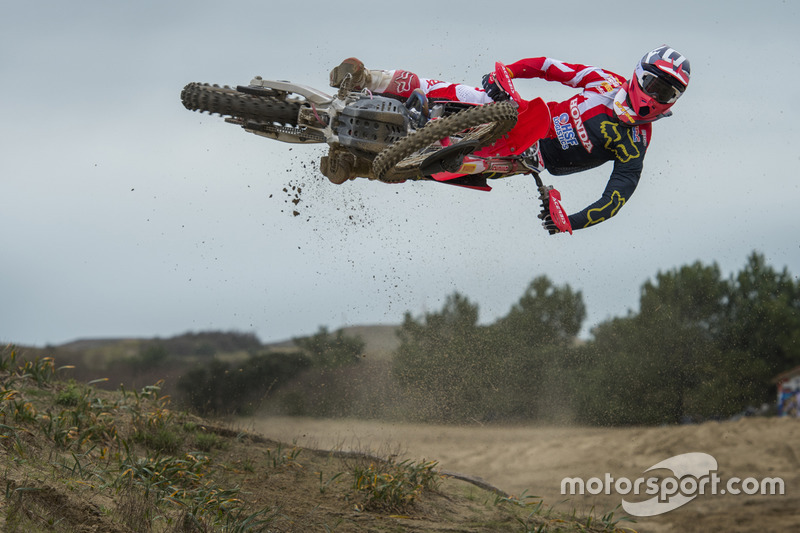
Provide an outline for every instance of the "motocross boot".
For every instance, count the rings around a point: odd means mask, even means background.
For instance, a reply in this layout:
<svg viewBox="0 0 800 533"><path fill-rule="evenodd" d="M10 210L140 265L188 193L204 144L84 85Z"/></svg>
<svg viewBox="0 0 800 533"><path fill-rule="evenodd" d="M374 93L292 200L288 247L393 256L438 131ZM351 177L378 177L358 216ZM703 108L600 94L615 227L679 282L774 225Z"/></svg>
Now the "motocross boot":
<svg viewBox="0 0 800 533"><path fill-rule="evenodd" d="M346 58L339 66L333 68L330 73L330 87L340 87L345 77L349 74L353 77L354 88L361 89L367 87L371 80L370 71L366 69L362 61L356 58Z"/></svg>

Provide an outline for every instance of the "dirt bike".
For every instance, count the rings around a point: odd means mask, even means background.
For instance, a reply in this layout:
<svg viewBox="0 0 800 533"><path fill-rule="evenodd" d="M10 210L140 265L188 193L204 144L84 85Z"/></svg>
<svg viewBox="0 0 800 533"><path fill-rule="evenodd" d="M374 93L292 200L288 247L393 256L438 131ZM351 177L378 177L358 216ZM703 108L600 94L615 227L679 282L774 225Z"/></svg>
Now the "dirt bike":
<svg viewBox="0 0 800 533"><path fill-rule="evenodd" d="M506 177L517 174L533 174L540 194L541 206L540 219L551 219L559 231L573 232L558 191L551 186L545 186L536 171L523 164L523 153L548 133L550 121L549 109L542 99L525 100L516 91L505 66L497 62L494 75L496 82L509 96L509 100L481 105L445 100L428 99L420 89L404 100L397 96L353 90L352 76L346 76L335 97L305 85L256 77L247 85L234 88L200 83L188 83L180 95L186 109L226 116L225 121L241 127L250 133L288 143L327 143L330 149L320 160L320 172L334 183L339 184L358 176L390 183L398 183L410 180L430 180L485 191L491 190L486 178Z"/></svg>

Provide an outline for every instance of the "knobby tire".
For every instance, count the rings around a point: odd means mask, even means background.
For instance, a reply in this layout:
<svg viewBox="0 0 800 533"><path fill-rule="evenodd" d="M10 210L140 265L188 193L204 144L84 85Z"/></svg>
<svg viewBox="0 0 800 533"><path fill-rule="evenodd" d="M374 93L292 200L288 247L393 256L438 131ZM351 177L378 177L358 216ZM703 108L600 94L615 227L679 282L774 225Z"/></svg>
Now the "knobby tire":
<svg viewBox="0 0 800 533"><path fill-rule="evenodd" d="M513 128L517 119L517 105L511 102L497 102L471 108L440 119L432 120L422 128L391 145L378 154L373 162L373 173L378 180L391 182L422 177L419 171L419 162L414 155L441 140L483 125L487 126L476 132L477 137L470 137L469 133L460 140L470 139L479 141L481 147L488 146ZM431 151L424 156L430 155Z"/></svg>
<svg viewBox="0 0 800 533"><path fill-rule="evenodd" d="M205 112L266 123L280 124L290 126L297 126L300 103L289 101L276 97L257 96L243 93L231 88L194 82L186 85L181 94L182 104L189 110Z"/></svg>

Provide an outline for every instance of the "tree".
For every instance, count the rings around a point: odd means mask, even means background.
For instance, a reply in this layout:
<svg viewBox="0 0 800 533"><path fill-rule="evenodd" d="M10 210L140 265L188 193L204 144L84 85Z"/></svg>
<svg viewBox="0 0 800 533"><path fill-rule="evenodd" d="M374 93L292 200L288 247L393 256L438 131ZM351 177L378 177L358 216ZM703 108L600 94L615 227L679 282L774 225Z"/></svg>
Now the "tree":
<svg viewBox="0 0 800 533"><path fill-rule="evenodd" d="M504 415L513 418L535 418L551 420L562 418L563 412L569 410L569 384L571 380L571 371L573 344L585 318L586 312L581 293L573 291L569 286L557 287L545 276L538 276L530 283L516 304L512 306L508 314L490 328L491 345L494 358L497 362L494 368L495 381L502 384L497 396L502 399Z"/></svg>
<svg viewBox="0 0 800 533"><path fill-rule="evenodd" d="M678 423L687 416L695 415L696 406L688 404L689 392L713 376L718 367L712 362L719 358L717 342L723 321L729 292L727 283L722 279L719 267L715 264L707 266L697 262L676 270L657 274L655 283L647 282L643 287L637 324L640 329L639 353L643 360L650 362L650 367L658 370L656 386L660 388L665 421Z"/></svg>
<svg viewBox="0 0 800 533"><path fill-rule="evenodd" d="M794 281L786 269L779 273L767 265L763 255L754 252L749 256L745 268L731 280L732 290L723 342L724 349L746 352L766 365L762 379L768 379L776 374L800 364L800 283Z"/></svg>
<svg viewBox="0 0 800 533"><path fill-rule="evenodd" d="M718 372L725 372L728 365L718 345L719 336L724 324L729 296L729 288L716 264L708 266L697 263L657 274L654 280L645 282L641 290L639 314L615 319L596 328L590 350L592 363L584 378L589 391L582 395L583 412L596 417L599 423L621 424L644 423L677 423L689 417L705 417L714 415L719 403L697 394L706 384L714 380Z"/></svg>
<svg viewBox="0 0 800 533"><path fill-rule="evenodd" d="M581 378L588 389L578 392L585 420L615 424L644 423L676 423L681 421L725 417L769 399L771 376L781 370L800 363L800 290L785 270L779 274L765 264L762 255L752 254L744 270L729 280L723 280L718 266L696 263L666 272L660 272L642 287L639 313L605 323L595 329L594 338L587 350L590 361Z"/></svg>
<svg viewBox="0 0 800 533"><path fill-rule="evenodd" d="M415 404L414 414L424 418L455 420L543 417L567 404L567 388L563 372L575 361L567 355L584 318L585 310L581 295L567 287L556 287L545 276L533 280L523 295L506 316L489 326L479 326L478 321L478 307L457 292L449 296L440 312L427 314L419 321L407 314L400 332L401 345L395 358L394 373Z"/></svg>
<svg viewBox="0 0 800 533"><path fill-rule="evenodd" d="M193 410L202 414L242 414L251 413L261 402L269 392L285 384L311 365L310 360L302 354L267 353L259 355L255 355L236 365L216 360L197 366L179 378L177 385L182 400Z"/></svg>
<svg viewBox="0 0 800 533"><path fill-rule="evenodd" d="M534 278L516 304L511 309L507 316L500 320L494 327L519 346L527 349L550 345L566 346L574 341L586 316L586 311L580 291L574 293L569 286L557 287L544 275Z"/></svg>
<svg viewBox="0 0 800 533"><path fill-rule="evenodd" d="M315 366L333 368L339 367L359 362L364 355L365 342L358 336L348 336L341 330L337 331L335 335L331 335L325 327L320 327L317 333L310 337L293 339L294 344L312 361Z"/></svg>
<svg viewBox="0 0 800 533"><path fill-rule="evenodd" d="M487 397L494 386L488 368L489 360L482 330L478 325L478 307L457 292L448 297L441 311L437 313L427 313L419 321L406 312L399 334L401 343L394 360L393 372L400 384L406 391L413 405L411 414L417 418L454 421L483 417L487 404Z"/></svg>

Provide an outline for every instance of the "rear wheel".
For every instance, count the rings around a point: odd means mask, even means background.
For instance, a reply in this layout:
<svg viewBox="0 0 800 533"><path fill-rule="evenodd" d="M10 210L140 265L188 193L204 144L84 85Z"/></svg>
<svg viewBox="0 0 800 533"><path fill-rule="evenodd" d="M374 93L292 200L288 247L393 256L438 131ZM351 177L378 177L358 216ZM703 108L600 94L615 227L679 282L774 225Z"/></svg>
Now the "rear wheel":
<svg viewBox="0 0 800 533"><path fill-rule="evenodd" d="M181 94L182 103L189 110L211 113L264 123L269 123L292 126L297 126L300 103L291 101L281 98L279 93L264 91L263 95L248 94L231 88L193 82L186 85Z"/></svg>
<svg viewBox="0 0 800 533"><path fill-rule="evenodd" d="M489 145L513 128L517 119L517 105L512 102L497 102L468 109L443 118L431 121L422 128L389 146L377 155L373 163L373 173L378 180L389 182L394 182L423 177L420 167L427 160L435 159L437 152L446 149L452 153L458 149L454 148L463 143L465 154Z"/></svg>

